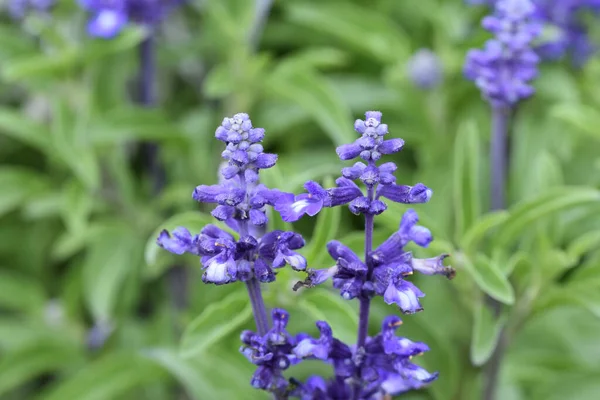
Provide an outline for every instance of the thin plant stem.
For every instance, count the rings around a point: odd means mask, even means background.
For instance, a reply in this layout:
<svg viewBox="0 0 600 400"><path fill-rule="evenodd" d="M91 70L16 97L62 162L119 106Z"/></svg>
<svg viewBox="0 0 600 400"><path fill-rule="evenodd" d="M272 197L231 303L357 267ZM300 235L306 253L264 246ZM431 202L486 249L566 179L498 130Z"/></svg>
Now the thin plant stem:
<svg viewBox="0 0 600 400"><path fill-rule="evenodd" d="M491 187L490 198L492 210L498 210L505 209L506 205L506 195L507 157L507 149L508 127L510 114L508 109L500 107L494 107L492 111L492 137L490 149L490 159Z"/></svg>
<svg viewBox="0 0 600 400"><path fill-rule="evenodd" d="M247 281L246 280L246 285L252 308L257 331L260 336L264 336L268 331L270 326L268 316L262 294L260 282L254 277ZM245 219L239 219L238 224L240 237L248 236L248 221ZM244 174L243 172L238 175L242 190L247 191L247 187Z"/></svg>
<svg viewBox="0 0 600 400"><path fill-rule="evenodd" d="M490 198L491 210L501 210L506 208L506 182L508 163L508 130L510 118L510 110L503 107L492 107L492 136L490 148ZM484 377L483 400L495 400L502 360L509 341L504 328L500 332L497 344L486 366L484 373ZM502 309L502 304L496 300L488 296L486 297L487 302L492 309L496 317L499 315Z"/></svg>
<svg viewBox="0 0 600 400"><path fill-rule="evenodd" d="M360 301L359 318L357 340L357 349L364 347L368 333L370 306L370 298L361 296ZM372 246L374 226L374 215L370 214L365 214L365 245L364 260L368 267L367 278L370 279L372 272L372 267L368 261L368 257L372 250ZM371 202L374 198L375 188L369 186L367 196ZM354 399L357 400L360 393L360 388L357 383L354 387ZM374 163L371 159L368 165L373 165Z"/></svg>

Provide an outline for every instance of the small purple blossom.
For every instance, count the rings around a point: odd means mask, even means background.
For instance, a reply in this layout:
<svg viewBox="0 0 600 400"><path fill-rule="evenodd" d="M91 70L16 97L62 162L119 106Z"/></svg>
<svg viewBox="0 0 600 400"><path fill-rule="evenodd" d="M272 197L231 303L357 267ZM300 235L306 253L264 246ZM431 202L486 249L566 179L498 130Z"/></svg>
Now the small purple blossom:
<svg viewBox="0 0 600 400"><path fill-rule="evenodd" d="M370 253L366 264L353 251L340 242L334 240L328 243L327 248L329 253L336 263L333 267L319 270L307 269L308 276L306 280L297 284L295 290L302 286L312 287L322 283L332 277L334 288L340 289L340 294L344 299L361 298L369 298L375 295L383 296L387 304L396 304L403 312L408 314L421 311L422 307L418 299L425 295L415 285L405 279L415 271L428 275L443 275L450 279L454 278L454 269L443 265L444 255L428 259L421 259L413 258L411 253L403 249L410 241L422 247L427 247L432 240L432 235L428 229L418 225L418 217L415 211L409 209L405 213L397 231ZM373 273L369 275L369 265Z"/></svg>
<svg viewBox="0 0 600 400"><path fill-rule="evenodd" d="M537 65L540 59L532 49L532 41L541 34L541 25L533 20L535 7L531 0L498 0L495 6L495 14L483 19L482 26L494 34L495 38L488 41L483 50L475 49L469 51L464 68L465 76L474 82L481 91L483 96L495 107L513 107L517 102L530 96L534 93L533 87L528 83L537 76Z"/></svg>
<svg viewBox="0 0 600 400"><path fill-rule="evenodd" d="M333 188L325 189L315 181L308 181L304 186L308 193L297 195L290 193L282 193L278 198L274 208L280 213L284 221L291 222L297 221L304 215L314 216L324 207L332 207L348 203L363 194L356 184L350 180L345 178L338 178L336 181L337 186Z"/></svg>
<svg viewBox="0 0 600 400"><path fill-rule="evenodd" d="M407 63L407 73L412 82L419 88L426 90L434 88L440 84L443 78L443 73L441 61L435 53L428 49L419 49Z"/></svg>
<svg viewBox="0 0 600 400"><path fill-rule="evenodd" d="M250 331L244 331L241 335L241 340L243 344L240 351L249 361L258 366L252 378L251 383L254 388L265 390L276 394L284 397L291 386L283 375L283 371L287 370L291 365L295 365L301 361L293 352L294 346L298 343L298 338L289 334L286 329L289 318L288 312L282 309L273 309L272 313L273 327L266 335L262 336ZM297 335L301 338L307 335Z"/></svg>
<svg viewBox="0 0 600 400"><path fill-rule="evenodd" d="M386 395L396 395L414 389L421 388L438 377L437 373L432 374L410 361L412 357L420 355L430 349L423 343L411 341L405 338L396 336L395 332L402 322L397 316L389 316L383 321L381 332L374 337L368 338L364 348L353 348L334 338L329 324L320 320L316 324L320 332L320 338L307 337L300 341L292 351L300 359L316 359L328 361L334 368L334 378L327 380L315 376L311 377L304 383L299 383L294 397L305 399L336 399L357 398L363 400L372 400L379 399Z"/></svg>
<svg viewBox="0 0 600 400"><path fill-rule="evenodd" d="M158 24L176 7L183 1L181 0L78 0L79 5L85 10L90 13L90 18L88 22L87 29L90 36L106 39L112 38L119 34L129 21L148 27L153 27Z"/></svg>
<svg viewBox="0 0 600 400"><path fill-rule="evenodd" d="M220 285L240 281L246 281L254 277L263 282L272 282L275 278L273 269L280 268L288 264L294 269L301 270L306 269L306 259L294 250L304 247L304 241L300 235L292 232L276 231L270 232L258 240L250 235L242 237L236 241L233 235L213 225L207 225L199 235L193 235L186 229L182 227L176 228L171 235L166 229L161 232L157 240L158 245L175 254L180 254L188 253L200 256L204 271L202 278L203 282Z"/></svg>

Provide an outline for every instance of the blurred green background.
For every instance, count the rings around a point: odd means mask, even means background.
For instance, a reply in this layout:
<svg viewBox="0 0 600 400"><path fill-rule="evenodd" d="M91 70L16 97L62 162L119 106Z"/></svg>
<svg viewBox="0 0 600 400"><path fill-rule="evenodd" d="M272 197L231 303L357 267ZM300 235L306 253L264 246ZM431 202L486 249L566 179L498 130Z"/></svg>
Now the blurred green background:
<svg viewBox="0 0 600 400"><path fill-rule="evenodd" d="M297 193L306 179L327 180L341 173L334 146L354 140L353 121L368 110L381 110L393 136L405 139L405 149L392 159L399 164L398 181L407 184L423 182L434 190L432 202L415 207L436 238L429 249L412 249L421 257L447 252L458 273L453 282L437 277L415 277L416 284L428 295L421 301L426 311L404 318L399 334L429 344L432 350L418 361L441 377L427 389L399 396L403 399L480 399L483 366L495 347L499 329L506 328L509 342L501 369L498 400L600 399L600 60L592 59L580 70L565 62L542 63L535 96L517 110L511 131L510 210L488 214L488 156L490 112L474 85L463 78L461 70L467 49L481 46L488 37L478 24L486 9L469 7L460 0L280 0L273 3L263 27L252 0L192 0L168 17L158 33L158 108L144 110L133 103L139 44L146 33L132 25L114 40L95 40L85 36L85 15L74 2L63 0L50 15L31 15L19 22L2 17L0 37L0 398L9 400L218 399L267 399L248 384L254 368L238 352L240 330L254 327L243 284L220 287L202 285L197 258L172 257L154 245L158 230L183 225L194 230L211 221L209 210L190 199L195 185L216 183L221 147L213 132L224 116L248 111L255 126L266 128L265 149L280 154L277 166L263 174L264 184ZM290 331L316 332L313 321L327 319L340 339L355 341L358 306L325 287L293 292L290 287L303 276L285 270L265 290L268 305L288 308L291 314ZM323 246L336 237L362 252L361 222L345 209L335 208L294 225L309 241L303 253L315 269L332 264ZM407 61L420 48L430 48L442 60L443 82L432 90L419 90L407 76ZM167 183L157 196L140 150L140 142L158 143ZM376 220L376 244L396 230L404 207L393 203L387 215ZM376 300L371 325L373 335L384 316L399 311ZM502 313L495 318L484 304L484 293L504 303ZM307 362L292 371L301 378L323 366ZM274 215L274 225L284 226Z"/></svg>

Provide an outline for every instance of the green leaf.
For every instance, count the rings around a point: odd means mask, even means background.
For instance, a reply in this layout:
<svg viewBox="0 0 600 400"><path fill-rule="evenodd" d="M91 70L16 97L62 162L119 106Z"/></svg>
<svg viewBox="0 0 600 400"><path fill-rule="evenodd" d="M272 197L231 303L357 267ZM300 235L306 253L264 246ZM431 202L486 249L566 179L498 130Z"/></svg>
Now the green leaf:
<svg viewBox="0 0 600 400"><path fill-rule="evenodd" d="M31 278L25 276L21 274L0 269L0 308L5 308L33 314L38 313L43 309L46 300L41 283Z"/></svg>
<svg viewBox="0 0 600 400"><path fill-rule="evenodd" d="M52 373L81 362L82 354L78 353L78 348L75 343L65 344L60 345L56 343L43 341L36 341L30 346L22 347L4 354L0 363L0 397L4 395L8 392L20 386L28 383L37 377L45 373Z"/></svg>
<svg viewBox="0 0 600 400"><path fill-rule="evenodd" d="M190 211L174 215L158 227L147 241L144 254L146 263L145 276L148 278L154 278L161 274L168 265L169 253L157 245L156 241L161 231L165 229L170 232L177 227L182 226L186 228L194 234L199 233L202 228L208 224L220 224L209 215L200 212Z"/></svg>
<svg viewBox="0 0 600 400"><path fill-rule="evenodd" d="M372 8L364 8L347 2L342 7L334 3L311 3L293 2L286 6L291 21L309 28L336 38L350 47L356 49L364 56L374 58L378 61L388 63L393 63L400 59L408 59L410 48L407 34L385 14L372 12Z"/></svg>
<svg viewBox="0 0 600 400"><path fill-rule="evenodd" d="M476 366L481 366L486 363L493 353L497 345L500 334L506 322L507 318L506 314L502 315L498 318L494 317L490 309L480 302L474 313L474 322L470 350L470 356L472 364Z"/></svg>
<svg viewBox="0 0 600 400"><path fill-rule="evenodd" d="M36 398L40 400L63 400L67 399L88 400L111 400L122 398L134 388L141 387L157 381L162 375L160 368L152 361L145 357L140 356L134 353L124 352L114 352L102 358L87 365L73 376L55 385L48 391Z"/></svg>
<svg viewBox="0 0 600 400"><path fill-rule="evenodd" d="M141 260L141 245L134 230L124 224L116 223L99 226L95 232L90 238L90 246L83 265L83 290L86 302L93 316L96 321L111 321L118 299L123 295L119 292L126 279L137 267Z"/></svg>
<svg viewBox="0 0 600 400"><path fill-rule="evenodd" d="M340 297L339 293L317 288L312 288L303 291L297 303L298 307L308 314L314 320L325 320L331 325L336 337L345 342L351 342L356 339L356 330L358 326L358 313L356 308L349 302Z"/></svg>
<svg viewBox="0 0 600 400"><path fill-rule="evenodd" d="M50 186L50 183L46 181L46 177L34 171L23 168L5 166L7 167L0 167L0 188L2 188L0 195L0 216L9 212L23 205L28 199L33 198Z"/></svg>
<svg viewBox="0 0 600 400"><path fill-rule="evenodd" d="M587 232L577 238L570 243L567 250L567 253L569 257L576 260L589 252L596 250L600 248L600 230Z"/></svg>
<svg viewBox="0 0 600 400"><path fill-rule="evenodd" d="M353 142L356 138L352 128L349 123L352 119L350 111L343 99L331 86L327 80L315 73L308 70L287 68L283 70L279 70L274 72L267 81L267 86L272 95L296 103L316 120L335 145Z"/></svg>
<svg viewBox="0 0 600 400"><path fill-rule="evenodd" d="M543 150L537 154L532 167L534 172L533 176L535 185L538 191L541 192L553 187L563 184L564 180L559 160L547 151ZM532 191L536 189L531 188Z"/></svg>
<svg viewBox="0 0 600 400"><path fill-rule="evenodd" d="M594 189L583 187L567 187L549 191L533 199L518 204L510 209L510 216L500 228L497 233L494 239L494 245L501 247L505 247L519 238L523 232L542 219L554 215L563 210L585 205L594 204L600 204L600 192Z"/></svg>
<svg viewBox="0 0 600 400"><path fill-rule="evenodd" d="M2 70L2 75L8 82L22 80L34 77L42 77L50 76L70 71L74 68L96 62L106 56L132 49L142 41L146 34L143 28L128 27L117 37L108 41L102 39L98 39L86 41L85 46L80 48L74 47L63 49L57 53L40 53L33 56L30 55L21 59L17 59L11 60L5 64Z"/></svg>
<svg viewBox="0 0 600 400"><path fill-rule="evenodd" d="M481 168L480 147L480 143L476 125L473 121L468 121L460 125L455 142L454 151L454 179L453 183L454 193L454 211L456 218L456 223L457 237L461 237L462 233L469 229L481 213L481 203L479 196L481 189L479 182L479 172Z"/></svg>
<svg viewBox="0 0 600 400"><path fill-rule="evenodd" d="M183 334L180 349L180 355L185 358L190 358L195 357L215 345L221 340L225 339L227 335L238 330L243 325L252 317L252 310L246 291L239 291L231 294L220 301L211 303L199 316L190 323Z"/></svg>
<svg viewBox="0 0 600 400"><path fill-rule="evenodd" d="M19 113L8 109L0 109L0 133L8 136L14 139L21 141L38 149L46 154L50 154L51 151L49 131L45 126L34 121L31 118L27 118Z"/></svg>
<svg viewBox="0 0 600 400"><path fill-rule="evenodd" d="M478 245L490 231L504 223L509 217L509 212L502 210L488 213L483 215L465 232L460 241L462 247L466 253L470 254L476 250Z"/></svg>
<svg viewBox="0 0 600 400"><path fill-rule="evenodd" d="M144 351L143 355L154 361L159 365L164 368L180 382L190 397L196 400L209 399L215 399L222 398L220 393L215 389L215 384L209 380L205 379L204 376L191 360L185 360L178 356L174 350L157 348Z"/></svg>
<svg viewBox="0 0 600 400"><path fill-rule="evenodd" d="M551 108L550 113L551 116L569 125L576 129L573 131L588 135L586 136L600 140L600 131L597 126L600 126L600 113L596 108L580 103L567 103L557 105Z"/></svg>
<svg viewBox="0 0 600 400"><path fill-rule="evenodd" d="M492 261L481 255L476 255L476 262L474 263L463 253L458 253L453 256L454 263L463 267L471 276L479 288L493 298L505 304L512 305L515 300L514 291L510 283L501 270L499 266L495 265Z"/></svg>

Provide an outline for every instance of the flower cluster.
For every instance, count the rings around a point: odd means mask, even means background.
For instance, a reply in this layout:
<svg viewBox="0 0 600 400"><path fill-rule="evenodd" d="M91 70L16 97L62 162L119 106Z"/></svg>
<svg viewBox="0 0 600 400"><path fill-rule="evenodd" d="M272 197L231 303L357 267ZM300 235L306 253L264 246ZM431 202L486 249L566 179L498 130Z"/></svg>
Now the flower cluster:
<svg viewBox="0 0 600 400"><path fill-rule="evenodd" d="M373 217L387 210L382 198L406 204L428 202L433 192L421 183L411 186L398 185L394 176L396 165L390 162L377 165L382 155L398 152L405 143L400 139L383 139L388 132L388 126L381 123L381 112L369 111L364 120L357 120L354 127L360 136L354 143L338 147L337 152L342 161L359 157L364 161L343 169L333 188L325 188L311 180L304 185L307 193L296 195L268 188L259 182L260 170L272 167L277 161L277 155L265 153L262 144L265 130L253 127L247 114L239 114L224 119L214 136L227 145L221 156L226 162L220 169L222 179L217 185L201 185L195 188L192 197L199 202L217 204L211 214L236 232L236 236L214 225L208 225L195 235L180 226L171 232L162 231L157 240L158 245L175 254L189 253L198 256L204 269L202 279L205 283L224 284L241 281L246 283L255 316L257 332L243 331L241 353L257 367L251 381L253 387L270 392L277 398L373 400L419 388L434 380L437 376L412 363L411 358L429 350L426 345L395 336L395 331L402 321L396 315L386 318L378 335L368 337L368 311L362 312L374 295L381 295L388 304L397 304L404 313L413 313L422 309L418 299L425 294L404 278L416 271L429 275L440 274L452 278L454 270L443 265L444 255L429 259L414 258L404 248L410 241L425 248L432 240L430 230L417 225L418 219L415 211L409 210L405 213L398 230L372 251ZM321 334L317 339L303 333L293 335L287 332L288 312L279 308L272 310L272 326L268 322L259 284L275 281L275 270L286 265L308 274L307 280L296 285L312 287L331 278L344 299L360 298L361 314L357 344L349 345L335 338L329 324L323 320L315 323ZM314 216L324 207L333 207L348 204L351 211L365 216L365 260L359 257L343 244L335 240L327 243L327 250L337 263L332 268L317 270L308 268L306 259L296 251L305 245L303 239L298 233L266 229L268 220L265 208L271 205L287 222L296 221L304 215ZM328 380L318 376L309 377L305 382L283 376L289 367L308 359L320 360L333 366L334 376ZM355 181L367 187L365 193Z"/></svg>
<svg viewBox="0 0 600 400"><path fill-rule="evenodd" d="M588 30L581 17L583 12L588 12L600 14L600 0L535 0L535 17L546 24L548 35L542 39L542 44L536 48L541 57L552 60L557 59L569 54L575 65L583 65L596 49L590 41Z"/></svg>
<svg viewBox="0 0 600 400"><path fill-rule="evenodd" d="M389 304L396 304L403 313L409 314L421 311L422 307L418 298L425 296L416 286L406 279L415 271L428 275L443 275L452 280L455 272L452 268L443 265L443 260L448 256L444 254L434 258L423 259L415 258L403 248L410 242L426 248L432 239L430 231L426 228L416 225L418 218L415 210L407 210L403 217L398 231L391 236L373 251L369 253L366 263L361 260L353 251L341 243L335 240L328 243L327 248L330 255L336 262L335 266L325 269L308 269L308 278L304 281L297 284L296 289L302 286L312 287L332 278L334 287L340 290L340 294L344 299L363 298L369 298L375 295L383 296L385 302Z"/></svg>
<svg viewBox="0 0 600 400"><path fill-rule="evenodd" d="M396 180L393 174L397 167L393 162L384 163L378 166L376 164L383 154L392 154L401 150L404 144L404 140L396 138L385 140L384 136L388 133L388 125L381 123L382 113L375 111L368 111L365 120L357 120L354 125L355 130L362 135L353 143L340 146L335 150L341 160L349 160L359 157L368 163L358 162L351 167L343 168L341 177L336 180L337 188L323 189L317 182L309 181L304 185L308 193L298 195L288 194L281 196L275 204L275 208L286 222L296 221L306 214L312 216L316 214L324 207L332 207L349 203L349 208L354 214L378 215L385 211L387 207L380 197L386 198L393 201L406 204L428 202L433 192L424 185L419 183L414 186L396 185ZM367 187L367 195L361 190L354 180L359 180Z"/></svg>
<svg viewBox="0 0 600 400"><path fill-rule="evenodd" d="M15 19L23 19L29 11L35 11L43 13L48 13L55 3L55 0L10 0L7 5L7 10L10 16Z"/></svg>
<svg viewBox="0 0 600 400"><path fill-rule="evenodd" d="M242 346L239 351L252 363L258 366L252 378L251 383L253 387L271 392L277 395L277 398L285 398L289 395L290 385L282 373L292 365L296 364L302 360L293 353L294 346L307 335L292 336L286 330L289 318L288 312L282 309L274 309L272 313L273 327L263 337L251 331L244 331L241 335Z"/></svg>
<svg viewBox="0 0 600 400"><path fill-rule="evenodd" d="M532 0L535 8L532 18L544 25L545 31L535 51L543 58L549 60L555 60L569 54L575 65L583 65L587 60L597 49L591 42L589 38L589 30L582 18L582 13L600 14L600 0ZM475 5L486 4L492 7L498 0L466 0L468 4Z"/></svg>
<svg viewBox="0 0 600 400"><path fill-rule="evenodd" d="M477 49L469 51L464 69L466 77L475 82L485 98L490 102L493 107L506 108L514 106L517 102L530 96L534 93L534 88L528 83L537 76L537 65L540 59L532 49L532 42L541 32L541 25L533 20L535 7L531 0L498 0L495 5L495 14L487 17L482 21L482 26L494 34L495 38L488 41L483 50Z"/></svg>
<svg viewBox="0 0 600 400"><path fill-rule="evenodd" d="M185 228L179 226L171 233L165 230L161 232L157 240L158 245L175 254L189 253L199 256L204 269L203 279L204 283L224 284L240 281L246 282L253 278L261 282L271 282L275 280L275 269L288 265L297 270L305 270L306 262L303 256L294 251L304 246L304 241L300 234L278 230L264 233L252 228L266 226L268 219L264 209L268 205L274 205L283 194L277 190L272 190L258 183L258 170L273 167L277 159L276 155L265 153L260 143L264 136L264 128L254 128L247 114L240 113L224 119L222 124L216 131L215 136L226 144L226 149L221 156L228 162L221 170L223 180L217 185L200 185L194 189L192 196L197 202L218 204L211 213L217 220L225 222L231 229L239 234L239 239L214 225L207 225L199 234L193 235Z"/></svg>
<svg viewBox="0 0 600 400"><path fill-rule="evenodd" d="M396 336L395 332L402 322L397 316L389 316L383 322L381 332L375 336L368 339L364 349L348 345L334 337L331 327L324 321L317 321L316 325L320 333L320 338L314 338L304 333L292 335L286 331L290 313L282 309L274 309L272 313L273 327L263 336L251 331L244 331L241 335L242 346L239 350L249 361L258 366L250 382L253 387L271 392L278 398L326 399L351 399L370 400L379 399L384 395L393 395L420 388L437 378L437 373L431 374L411 361L412 357L420 355L429 350L427 345ZM283 374L288 368L308 359L320 360L333 366L334 377L328 380L318 376L311 376L304 383L292 378L287 380Z"/></svg>
<svg viewBox="0 0 600 400"><path fill-rule="evenodd" d="M180 4L183 0L78 0L81 7L90 13L91 17L88 23L88 32L91 36L108 39L113 37L120 33L127 23L131 21L146 26L151 27L156 25L162 21L171 10Z"/></svg>
<svg viewBox="0 0 600 400"><path fill-rule="evenodd" d="M428 346L423 343L411 341L405 338L396 336L395 332L402 322L397 316L389 316L383 321L381 332L375 336L368 338L364 348L351 347L333 337L331 327L324 321L316 322L321 336L317 339L308 337L300 341L292 351L298 359L318 359L330 363L334 369L334 377L328 381L318 376L312 376L303 384L298 384L295 394L304 399L379 399L386 395L396 395L414 389L418 389L437 378L437 373L432 374L410 361L412 357L420 355L429 350Z"/></svg>

